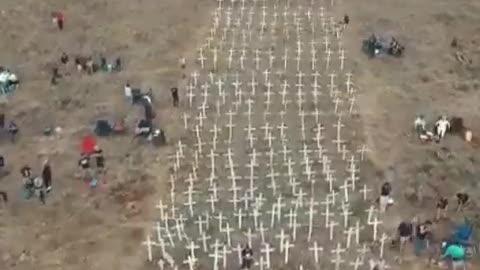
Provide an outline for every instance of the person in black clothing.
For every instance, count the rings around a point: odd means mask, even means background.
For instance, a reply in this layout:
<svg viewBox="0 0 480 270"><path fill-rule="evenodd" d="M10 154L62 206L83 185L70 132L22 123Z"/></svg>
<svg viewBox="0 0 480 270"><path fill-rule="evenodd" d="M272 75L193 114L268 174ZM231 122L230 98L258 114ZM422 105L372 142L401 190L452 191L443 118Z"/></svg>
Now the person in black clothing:
<svg viewBox="0 0 480 270"><path fill-rule="evenodd" d="M14 121L10 121L8 128L8 131L11 137L11 141L14 142L15 142L15 138L18 133L19 130L17 126Z"/></svg>
<svg viewBox="0 0 480 270"><path fill-rule="evenodd" d="M458 193L456 194L457 202L457 212L459 211L463 211L465 207L469 204L470 200L469 195L466 193Z"/></svg>
<svg viewBox="0 0 480 270"><path fill-rule="evenodd" d="M94 149L93 157L95 158L96 162L97 170L100 172L104 172L105 164L105 159L103 155L103 151L97 144Z"/></svg>
<svg viewBox="0 0 480 270"><path fill-rule="evenodd" d="M400 252L403 252L405 248L407 242L411 239L413 232L413 226L411 223L405 222L401 222L397 230L398 232L400 242L399 246Z"/></svg>
<svg viewBox="0 0 480 270"><path fill-rule="evenodd" d="M422 252L425 248L426 246L427 236L429 235L430 231L430 227L432 224L432 222L428 220L427 221L418 225L417 224L416 233L416 237L414 243L414 252L416 256L420 256Z"/></svg>
<svg viewBox="0 0 480 270"><path fill-rule="evenodd" d="M171 93L173 101L173 105L174 107L178 107L179 101L178 89L176 87L172 87L174 88L171 88Z"/></svg>
<svg viewBox="0 0 480 270"><path fill-rule="evenodd" d="M253 263L253 251L247 244L242 251L241 254L242 258L242 262L241 269L249 269Z"/></svg>
<svg viewBox="0 0 480 270"><path fill-rule="evenodd" d="M344 17L344 25L348 25L349 23L349 16L346 14Z"/></svg>
<svg viewBox="0 0 480 270"><path fill-rule="evenodd" d="M65 65L66 64L68 63L69 59L68 55L64 52L62 52L62 54L60 58L60 62Z"/></svg>
<svg viewBox="0 0 480 270"><path fill-rule="evenodd" d="M381 189L379 202L380 208L380 212L383 213L386 211L387 206L389 202L392 189L391 185L389 182L385 182L382 186Z"/></svg>
<svg viewBox="0 0 480 270"><path fill-rule="evenodd" d="M46 190L47 193L51 191L52 187L52 173L50 164L48 159L44 161L42 171L42 176Z"/></svg>
<svg viewBox="0 0 480 270"><path fill-rule="evenodd" d="M441 218L445 218L447 217L448 199L445 197L440 197L437 202L436 207L436 219L437 221L441 219Z"/></svg>

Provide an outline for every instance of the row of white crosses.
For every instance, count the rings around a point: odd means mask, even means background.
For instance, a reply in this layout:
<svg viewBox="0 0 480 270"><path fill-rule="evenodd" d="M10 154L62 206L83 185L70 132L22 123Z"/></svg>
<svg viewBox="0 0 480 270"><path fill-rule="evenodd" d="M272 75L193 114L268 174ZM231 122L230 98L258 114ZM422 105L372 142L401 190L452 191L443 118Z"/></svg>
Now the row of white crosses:
<svg viewBox="0 0 480 270"><path fill-rule="evenodd" d="M187 190L185 193L186 201L185 206L189 215L193 215L194 211L193 208L196 204L192 198L195 193L193 185L197 180L194 169L198 167L198 156L203 154L203 145L205 145L199 131L198 133L199 128L203 127L203 120L207 120L206 110L208 107L207 98L208 100L208 86L202 84L204 92L202 94L204 99L198 108L200 112L197 118L199 120L198 124L194 127L197 144L194 156L193 168L186 182L189 183ZM222 215L220 211L217 216L213 217L219 221L219 227L222 232L225 232L227 240L227 245L220 245L217 239L216 239L210 250L213 252L209 255L214 261L214 269L217 269L219 260L223 260L224 269L226 266L226 257L228 253L228 246L231 246L231 239L230 234L232 233L233 229L228 222L224 223ZM174 230L177 231L177 237L181 240L186 240L183 230L184 230L185 219L181 214L177 216L174 204L174 199L175 195L174 190L175 177L172 177L172 189L171 196L172 200L171 217L161 211L161 220L163 221L167 220L162 231L170 232L168 220L174 220L176 225ZM235 183L237 178L234 168L235 168L231 154L227 154L227 168L230 173L230 177L232 184L230 190L232 193L232 199L231 201L234 205L239 202L236 194L238 193L238 188ZM355 176L355 171L354 167L349 167L350 171L354 171L351 175L352 181L351 179L352 184L345 183L344 200L341 207L344 217L343 222L345 228L348 224L348 218L351 212L348 209L348 188L354 185L356 177ZM202 244L204 251L208 249L206 244L209 237L206 235L204 227L209 228L209 214L205 213L202 217L198 216L196 223L199 227L199 231L202 236L199 240ZM281 196L277 196L277 200L273 203L272 210L269 211L271 218L269 222L275 224L282 215L282 209L284 206ZM297 225L296 218L298 206L290 210L286 216L289 218L289 228L292 228L292 240L296 240L295 239ZM264 246L262 250L263 255L260 259L260 267L263 267L264 263L266 264L268 269L270 266L270 254L273 250L269 244L262 241ZM193 270L193 264L197 261L194 250L198 248L191 240L186 248L190 251L186 261L185 261ZM285 263L288 263L290 250L293 246L293 242L290 242L291 240L283 240L283 237L280 242L280 250L285 254ZM263 233L265 230L262 221L258 220L262 218L258 208L255 205L253 217L257 217L255 224L255 229L261 233L263 240L264 238ZM346 247L350 245L352 235L355 235L357 240L360 229L359 223L358 222L355 228L349 227L345 230L347 237ZM333 262L337 270L342 261L340 255L343 251L339 246L331 252L335 254ZM309 240L311 237L315 212L314 207L308 206L309 228ZM209 190L213 193L210 198L214 200L216 199L218 190L216 192L216 183L211 180L215 178L214 170L211 171L211 177L207 179L211 181ZM182 150L177 149L177 150L174 156L174 171L176 172L180 168L182 156ZM211 157L215 157L215 151L218 135L218 130L215 125L213 130L212 148L210 152ZM309 159L304 155L305 172L304 173L309 180L314 179L312 176L313 172L309 166ZM333 237L333 228L338 225L334 221L330 220L326 225L330 230L331 240ZM314 257L318 260L318 253L321 249L315 241L310 250L316 254ZM376 227L379 223L377 219L371 221L369 216L369 225L374 226L374 238L376 239L377 231ZM326 207L335 202L335 190L328 196L332 199L327 199ZM242 212L242 208L238 208L239 212L236 215L239 221L239 228L241 228L242 218L244 215ZM296 200L298 205L303 200L298 197L302 197L304 193L299 189L296 193ZM147 245L149 250L149 259L152 260L151 250L152 242L150 238L148 238L145 244ZM231 142L231 136L234 125L233 121L229 120L228 127L230 136L228 141ZM217 68L218 52L212 51L214 61L214 71ZM252 244L252 238L254 235L251 229L246 234L249 243ZM332 179L332 172L328 165L322 165L327 167L325 170L329 176L330 182ZM166 238L171 245L173 245L173 235L166 233ZM293 177L289 177L289 183L295 190L296 183ZM252 197L254 191L252 183L252 180L250 180L250 191L246 193ZM164 238L157 237L159 238L157 245L161 246L163 251L165 241L159 240ZM294 20L297 31L297 38L299 35L299 24L297 19ZM356 270L359 264L358 259L351 263L351 264ZM270 137L271 141L271 132L268 132L268 128L265 128L266 133L265 138ZM255 162L251 158L249 165L253 169ZM250 108L247 112L247 116L251 117L252 110ZM326 159L322 159L322 163L328 164L328 158ZM215 168L215 162L211 160L211 167ZM224 95L225 91L219 91L219 96ZM327 209L326 211L326 219L330 216ZM255 175L250 175L249 179L255 179ZM236 246L239 254L241 250L240 246ZM269 52L269 63L272 59L271 55ZM228 119L232 119L232 110ZM365 194L367 193L366 185L364 186ZM214 207L211 208L212 212L216 212ZM245 57L245 53L241 53L241 57ZM276 184L271 184L273 190L275 185ZM301 45L297 45L297 51ZM266 100L268 107L268 104L269 97ZM272 162L269 168L273 168ZM159 206L159 209L163 209L163 206ZM267 97L269 94L270 91L267 91ZM225 99L223 99L223 104L225 104ZM280 136L284 139L284 134ZM282 147L287 146L282 143ZM297 64L297 69L298 71L299 64ZM328 68L330 60L328 62L327 66ZM282 121L282 127L285 125ZM305 137L305 136L302 131L302 136ZM301 81L297 83L301 85ZM340 137L338 136L338 140L340 141ZM343 64L341 63L342 68L343 70ZM290 169L289 168L290 174L292 174ZM269 80L266 85L270 83ZM255 95L254 90L253 91L253 95ZM319 152L323 153L321 149ZM365 152L363 149L361 153ZM206 61L204 59L200 61ZM195 85L197 84L195 79ZM297 96L301 97L301 94ZM248 134L252 134L250 131ZM338 151L344 151L343 149ZM327 53L328 55L332 53Z"/></svg>

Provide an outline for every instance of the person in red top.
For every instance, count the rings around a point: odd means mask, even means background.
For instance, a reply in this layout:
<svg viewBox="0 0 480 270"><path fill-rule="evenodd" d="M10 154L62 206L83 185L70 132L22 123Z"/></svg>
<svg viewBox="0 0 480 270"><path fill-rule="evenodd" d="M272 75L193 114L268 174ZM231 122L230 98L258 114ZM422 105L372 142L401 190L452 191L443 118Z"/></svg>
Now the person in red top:
<svg viewBox="0 0 480 270"><path fill-rule="evenodd" d="M60 29L58 30L63 30L64 22L64 16L62 12L56 11L58 12L53 12L52 17L53 17L53 21L57 26Z"/></svg>

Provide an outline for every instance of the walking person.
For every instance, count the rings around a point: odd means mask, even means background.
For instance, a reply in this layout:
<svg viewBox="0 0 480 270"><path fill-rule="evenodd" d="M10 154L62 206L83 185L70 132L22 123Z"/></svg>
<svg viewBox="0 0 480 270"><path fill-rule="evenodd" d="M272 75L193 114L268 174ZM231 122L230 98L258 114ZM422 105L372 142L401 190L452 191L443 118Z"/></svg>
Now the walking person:
<svg viewBox="0 0 480 270"><path fill-rule="evenodd" d="M43 164L42 173L42 177L44 182L45 188L46 193L49 193L51 191L52 187L52 172L50 164L48 159L46 159Z"/></svg>
<svg viewBox="0 0 480 270"><path fill-rule="evenodd" d="M414 242L414 252L416 256L420 256L424 249L425 249L427 241L427 236L429 235L430 231L430 227L432 224L432 222L428 220L427 221L418 225L416 230L416 234Z"/></svg>
<svg viewBox="0 0 480 270"><path fill-rule="evenodd" d="M392 189L391 185L389 182L385 182L382 186L381 189L379 202L380 208L380 212L383 213L385 212L390 200L391 193Z"/></svg>
<svg viewBox="0 0 480 270"><path fill-rule="evenodd" d="M172 87L174 88L171 88L171 94L173 101L173 105L174 107L178 107L179 101L178 89L176 87Z"/></svg>
<svg viewBox="0 0 480 270"><path fill-rule="evenodd" d="M249 246L247 243L241 253L242 258L242 262L241 269L250 269L253 263L253 251Z"/></svg>

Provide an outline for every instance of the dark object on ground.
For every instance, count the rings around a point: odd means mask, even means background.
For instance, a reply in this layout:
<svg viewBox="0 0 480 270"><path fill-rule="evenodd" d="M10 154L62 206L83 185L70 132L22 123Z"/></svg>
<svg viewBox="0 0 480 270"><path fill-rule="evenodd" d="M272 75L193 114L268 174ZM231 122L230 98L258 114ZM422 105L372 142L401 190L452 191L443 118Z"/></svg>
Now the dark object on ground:
<svg viewBox="0 0 480 270"><path fill-rule="evenodd" d="M69 60L69 57L68 56L64 51L61 56L60 60L62 64L67 64Z"/></svg>
<svg viewBox="0 0 480 270"><path fill-rule="evenodd" d="M158 129L154 131L152 135L152 144L157 147L163 146L166 145L166 137L164 132L162 129Z"/></svg>
<svg viewBox="0 0 480 270"><path fill-rule="evenodd" d="M363 41L362 49L368 56L372 58L378 56L382 54L386 54L399 57L403 55L405 49L404 46L399 43L393 36L387 35L378 35L372 34L368 39Z"/></svg>
<svg viewBox="0 0 480 270"><path fill-rule="evenodd" d="M450 45L451 45L452 48L456 48L458 46L458 42L456 38L453 38Z"/></svg>
<svg viewBox="0 0 480 270"><path fill-rule="evenodd" d="M347 25L348 25L350 20L349 21L349 16L346 14L344 17L344 24Z"/></svg>
<svg viewBox="0 0 480 270"><path fill-rule="evenodd" d="M109 122L106 120L97 120L94 132L98 136L108 136L112 133L113 129Z"/></svg>
<svg viewBox="0 0 480 270"><path fill-rule="evenodd" d="M6 203L8 202L8 197L6 192L4 191L0 191L0 197L3 202Z"/></svg>
<svg viewBox="0 0 480 270"><path fill-rule="evenodd" d="M459 117L452 117L451 122L450 120L451 126L451 132L454 133L461 134L464 132L465 128L464 124L463 123L463 118Z"/></svg>
<svg viewBox="0 0 480 270"><path fill-rule="evenodd" d="M3 129L5 126L5 114L0 114L0 129Z"/></svg>

